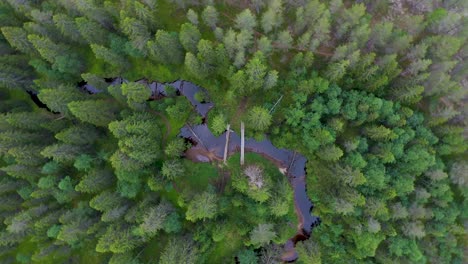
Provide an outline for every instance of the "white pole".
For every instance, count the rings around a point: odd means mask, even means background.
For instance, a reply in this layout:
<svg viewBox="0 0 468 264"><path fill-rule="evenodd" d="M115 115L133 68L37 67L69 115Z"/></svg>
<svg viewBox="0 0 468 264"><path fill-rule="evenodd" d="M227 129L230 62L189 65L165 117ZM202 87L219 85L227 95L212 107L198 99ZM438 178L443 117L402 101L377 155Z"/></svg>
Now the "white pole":
<svg viewBox="0 0 468 264"><path fill-rule="evenodd" d="M281 96L270 110L269 113L271 114L274 109L281 100L283 97L283 95L281 95Z"/></svg>
<svg viewBox="0 0 468 264"><path fill-rule="evenodd" d="M225 165L228 163L226 163L227 157L228 147L230 132L230 124L227 124L226 140L225 145L224 152L224 156L223 160Z"/></svg>
<svg viewBox="0 0 468 264"><path fill-rule="evenodd" d="M240 164L243 165L244 165L244 152L245 140L244 133L245 131L244 124L245 123L241 122L241 151Z"/></svg>

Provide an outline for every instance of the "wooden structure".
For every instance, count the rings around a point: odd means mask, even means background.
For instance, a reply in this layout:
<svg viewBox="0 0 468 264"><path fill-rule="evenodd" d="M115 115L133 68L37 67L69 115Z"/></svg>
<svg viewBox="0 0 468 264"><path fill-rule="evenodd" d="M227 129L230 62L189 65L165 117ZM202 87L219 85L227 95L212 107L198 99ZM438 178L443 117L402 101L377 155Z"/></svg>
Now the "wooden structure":
<svg viewBox="0 0 468 264"><path fill-rule="evenodd" d="M245 123L241 122L241 152L240 161L240 165L244 165L244 152L245 140L244 133L245 131L244 124Z"/></svg>
<svg viewBox="0 0 468 264"><path fill-rule="evenodd" d="M226 141L224 151L224 155L223 159L225 166L227 163L227 156L228 148L230 133L230 124L227 124Z"/></svg>

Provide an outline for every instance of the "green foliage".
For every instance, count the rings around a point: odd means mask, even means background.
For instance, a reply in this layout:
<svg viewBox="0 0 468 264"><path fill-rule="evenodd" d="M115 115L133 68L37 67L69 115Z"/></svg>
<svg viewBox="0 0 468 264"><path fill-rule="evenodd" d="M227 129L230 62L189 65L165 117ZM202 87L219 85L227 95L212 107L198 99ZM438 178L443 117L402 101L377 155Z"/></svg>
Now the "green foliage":
<svg viewBox="0 0 468 264"><path fill-rule="evenodd" d="M91 44L90 46L96 58L106 62L107 63L115 67L121 68L125 68L126 63L127 63L125 59L120 55L113 51L112 50L100 45L96 44Z"/></svg>
<svg viewBox="0 0 468 264"><path fill-rule="evenodd" d="M178 64L182 62L184 53L183 52L181 44L179 40L178 34L174 32L170 33L163 30L157 30L154 41L150 40L147 44L149 50L151 55L152 54L157 61L164 63L174 64Z"/></svg>
<svg viewBox="0 0 468 264"><path fill-rule="evenodd" d="M116 107L104 100L88 100L84 101L76 101L68 103L68 107L71 113L75 116L80 120L84 122L92 124L96 126L103 127L107 126L111 121L116 119Z"/></svg>
<svg viewBox="0 0 468 264"><path fill-rule="evenodd" d="M89 171L93 166L92 162L93 164L94 159L90 156L86 154L83 154L79 156L75 159L74 166L77 170L84 171Z"/></svg>
<svg viewBox="0 0 468 264"><path fill-rule="evenodd" d="M72 126L66 129L61 131L55 135L55 138L65 143L69 144L80 145L84 145L93 144L99 137L99 131L95 127L86 125L82 125Z"/></svg>
<svg viewBox="0 0 468 264"><path fill-rule="evenodd" d="M195 10L189 9L187 13L187 17L190 22L195 25L198 25L199 21L198 20L198 14L194 11Z"/></svg>
<svg viewBox="0 0 468 264"><path fill-rule="evenodd" d="M206 191L201 194L195 195L188 205L186 215L186 219L193 222L202 219L209 219L215 217L217 213L218 208L216 200L217 198L215 194Z"/></svg>
<svg viewBox="0 0 468 264"><path fill-rule="evenodd" d="M32 43L31 44L28 40L27 32L22 28L18 27L2 27L1 30L3 35L12 47L13 47L25 53L31 53L35 52L35 49Z"/></svg>
<svg viewBox="0 0 468 264"><path fill-rule="evenodd" d="M41 151L41 155L42 155L47 158L51 158L55 161L61 163L70 163L74 161L79 155L82 151L83 150L79 147L74 145L64 144L56 144L48 146Z"/></svg>
<svg viewBox="0 0 468 264"><path fill-rule="evenodd" d="M111 171L107 170L93 169L84 176L79 183L75 186L75 190L80 192L87 193L97 193L104 190L112 185L114 179Z"/></svg>
<svg viewBox="0 0 468 264"><path fill-rule="evenodd" d="M160 258L159 263L164 264L179 263L183 263L192 264L197 263L198 258L199 250L193 242L191 238L187 237L183 237L179 238L172 238L166 245L162 253Z"/></svg>
<svg viewBox="0 0 468 264"><path fill-rule="evenodd" d="M265 77L267 73L267 67L263 62L264 58L262 53L260 52L255 54L254 58L251 59L247 64L245 68L246 78L246 84L248 88L247 88L249 92L256 90L262 87L264 82Z"/></svg>
<svg viewBox="0 0 468 264"><path fill-rule="evenodd" d="M252 29L256 27L256 22L255 17L251 12L249 9L247 9L238 14L235 20L236 27L240 30L245 30L249 31L254 30Z"/></svg>
<svg viewBox="0 0 468 264"><path fill-rule="evenodd" d="M140 110L144 109L146 105L145 103L151 95L151 91L148 86L140 83L130 82L126 83L123 83L121 86L122 95L126 96L128 105L133 109L136 110Z"/></svg>
<svg viewBox="0 0 468 264"><path fill-rule="evenodd" d="M169 157L175 158L181 156L187 147L183 139L179 138L175 138L168 143L164 150L165 154Z"/></svg>
<svg viewBox="0 0 468 264"><path fill-rule="evenodd" d="M182 227L180 217L176 212L172 212L174 213L171 213L167 216L165 221L163 224L163 230L168 233L179 233L182 229Z"/></svg>
<svg viewBox="0 0 468 264"><path fill-rule="evenodd" d="M251 109L248 115L248 126L249 126L253 129L259 131L264 131L270 126L271 122L271 116L265 108L260 107L256 106Z"/></svg>
<svg viewBox="0 0 468 264"><path fill-rule="evenodd" d="M94 21L91 21L84 17L79 17L75 19L76 26L81 35L88 43L93 44L97 44L102 45L106 44L107 40L107 34L108 34L104 28L100 25Z"/></svg>
<svg viewBox="0 0 468 264"><path fill-rule="evenodd" d="M211 131L212 131L214 135L219 135L225 131L226 129L226 122L225 118L223 114L219 114L215 116L211 122Z"/></svg>
<svg viewBox="0 0 468 264"><path fill-rule="evenodd" d="M34 47L45 60L51 63L54 63L57 58L62 54L66 53L67 51L66 47L62 45L58 45L48 38L35 35L32 34L27 37Z"/></svg>
<svg viewBox="0 0 468 264"><path fill-rule="evenodd" d="M244 250L240 252L239 252L237 256L239 263L244 264L254 264L258 263L257 257L255 253L256 252L254 252L250 250Z"/></svg>
<svg viewBox="0 0 468 264"><path fill-rule="evenodd" d="M315 244L312 240L308 240L306 241L302 241L296 244L296 252L297 250L299 256L298 263L304 263L317 264L322 263L321 259L320 250L317 244Z"/></svg>
<svg viewBox="0 0 468 264"><path fill-rule="evenodd" d="M171 209L169 205L162 203L157 206L153 207L147 209L142 219L141 223L134 232L140 236L144 237L148 239L155 236L160 229L162 229L168 215Z"/></svg>
<svg viewBox="0 0 468 264"><path fill-rule="evenodd" d="M196 53L197 51L197 45L201 38L201 36L200 32L197 27L191 24L187 23L186 23L181 26L179 37L180 42L184 49L189 52Z"/></svg>
<svg viewBox="0 0 468 264"><path fill-rule="evenodd" d="M109 261L109 264L138 264L142 263L138 260L138 258L127 252L128 253L114 254L113 254Z"/></svg>
<svg viewBox="0 0 468 264"><path fill-rule="evenodd" d="M154 116L146 112L135 112L135 113L120 121L114 121L109 124L109 129L115 137L119 139L119 146L121 151L129 157L144 164L149 164L155 161L161 154L160 142L156 139L160 138L160 131ZM126 159L124 156L119 154L114 156L114 161L117 162L117 159ZM124 165L121 169L128 170L132 170ZM120 168L120 166L114 166L116 169Z"/></svg>
<svg viewBox="0 0 468 264"><path fill-rule="evenodd" d="M215 27L217 22L218 22L218 13L215 7L211 6L207 6L203 11L202 14L202 18L205 24L213 28Z"/></svg>
<svg viewBox="0 0 468 264"><path fill-rule="evenodd" d="M251 231L250 236L250 242L253 246L258 247L268 244L269 242L275 238L276 234L272 229L273 229L273 225L271 224L260 224L257 226Z"/></svg>
<svg viewBox="0 0 468 264"><path fill-rule="evenodd" d="M161 172L164 177L169 180L175 180L179 177L183 176L185 172L185 169L182 163L178 160L168 160L164 162L162 167Z"/></svg>

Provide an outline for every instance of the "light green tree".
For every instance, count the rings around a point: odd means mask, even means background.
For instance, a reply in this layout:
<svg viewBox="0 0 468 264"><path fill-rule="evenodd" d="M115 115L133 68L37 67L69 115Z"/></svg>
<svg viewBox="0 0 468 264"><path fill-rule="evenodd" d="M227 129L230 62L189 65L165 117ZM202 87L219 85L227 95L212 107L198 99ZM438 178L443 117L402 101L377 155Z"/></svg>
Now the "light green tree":
<svg viewBox="0 0 468 264"><path fill-rule="evenodd" d="M235 20L236 26L239 30L243 30L252 31L256 26L256 20L255 15L253 15L249 9L246 9L237 15Z"/></svg>
<svg viewBox="0 0 468 264"><path fill-rule="evenodd" d="M220 113L214 117L211 123L211 128L214 134L216 135L220 135L221 133L225 131L226 127L226 121L224 115Z"/></svg>
<svg viewBox="0 0 468 264"><path fill-rule="evenodd" d="M116 114L117 108L106 100L88 100L84 101L79 101L71 102L67 105L71 113L80 120L84 122L90 123L97 126L102 126L106 127L110 122L116 119Z"/></svg>
<svg viewBox="0 0 468 264"><path fill-rule="evenodd" d="M214 6L209 5L203 10L202 14L202 18L206 25L207 25L214 29L215 28L218 21L218 12Z"/></svg>
<svg viewBox="0 0 468 264"><path fill-rule="evenodd" d="M189 9L187 13L187 18L192 24L197 25L198 25L199 21L198 20L198 14L194 11L195 10Z"/></svg>
<svg viewBox="0 0 468 264"><path fill-rule="evenodd" d="M214 217L217 213L218 208L217 203L217 199L216 195L210 192L206 191L201 194L196 195L189 203L186 213L186 219L193 222L200 220L209 219Z"/></svg>
<svg viewBox="0 0 468 264"><path fill-rule="evenodd" d="M274 225L270 224L258 224L250 233L250 243L255 247L260 247L267 244L271 241L276 237L276 232L272 230Z"/></svg>
<svg viewBox="0 0 468 264"><path fill-rule="evenodd" d="M251 128L258 131L263 131L267 130L271 123L271 116L267 109L266 109L262 107L255 106L249 111L248 116L248 123Z"/></svg>
<svg viewBox="0 0 468 264"><path fill-rule="evenodd" d="M187 23L183 24L182 24L180 32L179 37L180 42L186 51L194 53L198 52L197 51L197 45L201 38L201 34L197 27L191 24Z"/></svg>

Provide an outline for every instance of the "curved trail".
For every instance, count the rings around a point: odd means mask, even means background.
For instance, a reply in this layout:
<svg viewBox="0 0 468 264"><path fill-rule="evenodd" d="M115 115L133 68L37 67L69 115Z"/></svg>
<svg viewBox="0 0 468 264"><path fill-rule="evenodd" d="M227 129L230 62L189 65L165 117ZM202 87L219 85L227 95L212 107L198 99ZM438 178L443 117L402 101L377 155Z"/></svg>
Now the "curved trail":
<svg viewBox="0 0 468 264"><path fill-rule="evenodd" d="M288 262L295 261L298 256L294 246L299 241L305 240L309 238L313 228L320 223L320 218L312 215L313 204L307 195L306 186L306 167L307 159L295 151L291 150L277 148L268 140L264 140L260 142L253 139L246 139L245 144L245 151L257 153L272 161L288 179L294 191L294 197L295 209L298 220L297 234L285 243L282 260ZM190 159L196 162L204 162L221 161L223 160L226 137L225 133L217 137L212 134L206 123L206 118L207 114L214 104L210 102L204 103L198 102L195 98L195 93L200 92L207 93L204 89L192 83L180 80L170 83L164 83L150 82L143 79L136 82L148 85L152 92L151 100L156 100L167 96L164 86L171 86L176 90L178 94L186 97L191 103L195 110L203 119L203 124L194 126L187 125L182 128L179 135L193 142L195 145L186 151L186 158ZM240 151L240 136L231 131L228 148L228 156ZM110 81L111 84L120 84L127 81L119 77ZM95 93L100 91L94 88L90 89L87 84L81 87L91 93ZM165 120L165 124L170 128L168 120L159 113L156 113Z"/></svg>

